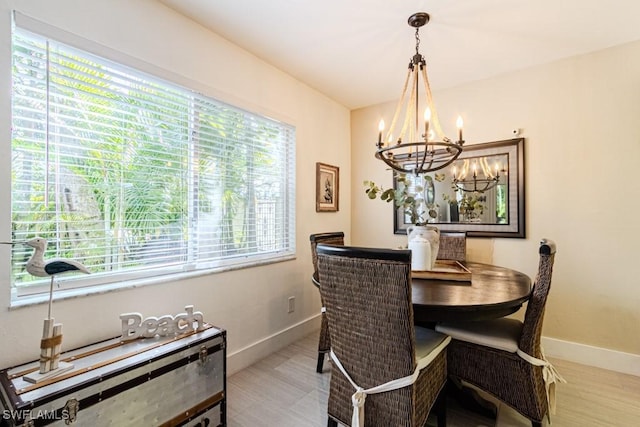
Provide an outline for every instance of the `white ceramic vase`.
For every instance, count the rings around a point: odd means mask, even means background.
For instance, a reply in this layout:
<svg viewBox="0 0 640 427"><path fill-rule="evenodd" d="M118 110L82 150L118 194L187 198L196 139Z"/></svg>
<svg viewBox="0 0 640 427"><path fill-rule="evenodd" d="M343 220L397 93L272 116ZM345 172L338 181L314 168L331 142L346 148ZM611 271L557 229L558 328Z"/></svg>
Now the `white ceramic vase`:
<svg viewBox="0 0 640 427"><path fill-rule="evenodd" d="M412 250L412 270L433 270L438 254L440 238L440 232L438 228L430 225L418 226L411 225L407 228L408 244L408 248ZM427 268L415 268L417 267L429 267Z"/></svg>

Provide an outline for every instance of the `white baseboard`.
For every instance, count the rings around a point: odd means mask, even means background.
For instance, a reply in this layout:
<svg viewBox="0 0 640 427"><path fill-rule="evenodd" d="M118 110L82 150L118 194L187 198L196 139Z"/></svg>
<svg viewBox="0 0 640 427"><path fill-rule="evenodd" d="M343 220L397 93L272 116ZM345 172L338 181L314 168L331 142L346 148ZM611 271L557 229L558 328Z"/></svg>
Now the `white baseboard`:
<svg viewBox="0 0 640 427"><path fill-rule="evenodd" d="M567 341L542 336L542 343L546 356L566 360L573 362L632 375L640 376L640 355L628 353ZM277 333L271 335L241 349L227 355L227 375L231 375L236 372L253 364L286 346L298 340L319 329L320 315L314 315Z"/></svg>
<svg viewBox="0 0 640 427"><path fill-rule="evenodd" d="M252 344L228 354L227 357L227 375L229 376L257 362L273 353L319 329L320 325L320 315L317 314L274 334L266 337Z"/></svg>
<svg viewBox="0 0 640 427"><path fill-rule="evenodd" d="M606 369L631 375L640 376L640 355L613 350L572 342L546 337L542 337L542 345L546 356L565 360L590 366Z"/></svg>

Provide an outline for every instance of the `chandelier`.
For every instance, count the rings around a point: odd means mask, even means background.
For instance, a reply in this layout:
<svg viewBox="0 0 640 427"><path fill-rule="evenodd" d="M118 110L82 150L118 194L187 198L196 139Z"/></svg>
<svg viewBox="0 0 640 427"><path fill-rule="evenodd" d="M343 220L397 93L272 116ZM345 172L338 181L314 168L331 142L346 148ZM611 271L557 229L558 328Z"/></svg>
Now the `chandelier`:
<svg viewBox="0 0 640 427"><path fill-rule="evenodd" d="M395 171L418 175L444 168L457 159L461 152L464 142L462 134L463 119L459 116L456 123L457 129L457 141L453 142L442 131L433 101L427 74L425 58L419 53L419 29L429 22L430 16L426 13L416 13L409 17L408 24L415 28L416 50L415 54L410 60L407 75L399 101L389 128L383 137L385 130L384 120L380 121L375 157L383 161ZM425 106L424 115L420 117L420 102L422 96ZM396 126L403 111L404 118L399 126L399 133L394 134ZM420 93L419 86L422 81L423 93Z"/></svg>
<svg viewBox="0 0 640 427"><path fill-rule="evenodd" d="M452 169L452 188L456 190L460 190L464 192L468 192L483 193L495 187L499 182L501 177L500 172L506 173L506 169L502 169L497 161L492 170L486 157L481 157L474 160L470 167L470 160L466 158L463 162L459 172L455 164ZM471 169L471 176L469 176L469 169Z"/></svg>

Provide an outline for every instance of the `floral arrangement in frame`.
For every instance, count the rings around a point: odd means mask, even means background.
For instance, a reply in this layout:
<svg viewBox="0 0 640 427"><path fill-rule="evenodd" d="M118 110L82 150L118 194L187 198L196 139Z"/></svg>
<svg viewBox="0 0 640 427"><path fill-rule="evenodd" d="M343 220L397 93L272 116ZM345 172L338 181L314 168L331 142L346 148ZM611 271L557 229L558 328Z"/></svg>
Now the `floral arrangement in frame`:
<svg viewBox="0 0 640 427"><path fill-rule="evenodd" d="M317 162L316 165L316 212L337 212L339 209L339 167L323 163Z"/></svg>

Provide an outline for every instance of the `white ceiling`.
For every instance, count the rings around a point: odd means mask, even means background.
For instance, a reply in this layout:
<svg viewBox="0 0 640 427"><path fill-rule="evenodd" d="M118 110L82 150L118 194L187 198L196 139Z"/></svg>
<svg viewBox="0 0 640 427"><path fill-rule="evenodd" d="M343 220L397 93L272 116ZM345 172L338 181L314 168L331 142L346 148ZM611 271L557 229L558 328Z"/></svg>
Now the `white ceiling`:
<svg viewBox="0 0 640 427"><path fill-rule="evenodd" d="M420 30L420 52L426 57L430 82L434 89L442 89L520 69L640 39L640 0L488 0L157 0L166 5L350 108L357 108L397 99L400 94L409 60L415 51L414 29L407 24L408 17L415 12L428 12L432 21Z"/></svg>

